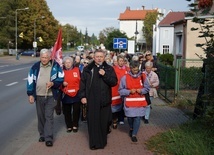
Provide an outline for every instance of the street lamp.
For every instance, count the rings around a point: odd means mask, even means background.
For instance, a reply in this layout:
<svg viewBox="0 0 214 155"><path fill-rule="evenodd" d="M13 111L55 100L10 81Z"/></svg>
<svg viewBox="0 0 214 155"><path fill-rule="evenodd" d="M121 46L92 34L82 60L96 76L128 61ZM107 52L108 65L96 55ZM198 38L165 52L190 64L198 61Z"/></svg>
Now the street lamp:
<svg viewBox="0 0 214 155"><path fill-rule="evenodd" d="M16 60L19 60L17 49L17 12L23 10L28 10L29 9L27 6L26 8L20 9L16 9L15 12L15 50L16 56Z"/></svg>
<svg viewBox="0 0 214 155"><path fill-rule="evenodd" d="M36 37L36 22L37 18L35 18L34 23L34 40L33 44L34 50L34 56L36 56L37 40ZM45 16L41 16L40 19L46 18L45 17Z"/></svg>
<svg viewBox="0 0 214 155"><path fill-rule="evenodd" d="M137 30L137 20L136 23L136 29L134 35L135 33L135 51L136 53L137 45L137 36L139 33Z"/></svg>
<svg viewBox="0 0 214 155"><path fill-rule="evenodd" d="M66 38L67 42L67 51L69 49L69 45L68 38L68 28L66 28L67 40Z"/></svg>

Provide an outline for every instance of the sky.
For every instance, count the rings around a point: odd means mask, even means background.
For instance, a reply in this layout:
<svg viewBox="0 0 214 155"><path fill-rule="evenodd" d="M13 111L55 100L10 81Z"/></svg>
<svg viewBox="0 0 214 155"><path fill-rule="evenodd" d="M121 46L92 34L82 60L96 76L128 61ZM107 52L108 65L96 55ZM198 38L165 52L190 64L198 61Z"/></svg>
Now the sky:
<svg viewBox="0 0 214 155"><path fill-rule="evenodd" d="M53 15L62 25L69 24L77 27L78 31L82 31L84 35L86 31L86 27L90 37L94 33L97 37L99 34L99 32L108 27L112 27L119 28L119 20L118 20L120 13L123 13L126 9L126 7L130 7L131 10L142 9L142 6L145 6L145 9L152 9L159 8L169 10L173 10L174 12L179 11L189 11L188 4L190 3L185 0L46 0L48 6Z"/></svg>

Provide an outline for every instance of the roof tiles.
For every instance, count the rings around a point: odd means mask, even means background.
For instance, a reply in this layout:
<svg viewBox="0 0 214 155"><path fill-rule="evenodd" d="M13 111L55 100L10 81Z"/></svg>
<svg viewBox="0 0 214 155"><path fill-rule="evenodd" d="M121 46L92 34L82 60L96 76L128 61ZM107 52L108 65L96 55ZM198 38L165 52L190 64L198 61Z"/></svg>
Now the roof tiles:
<svg viewBox="0 0 214 155"><path fill-rule="evenodd" d="M146 16L147 12L155 12L158 10L130 10L129 6L124 12L125 13L120 13L119 19L117 20L144 20Z"/></svg>
<svg viewBox="0 0 214 155"><path fill-rule="evenodd" d="M159 24L159 26L171 26L173 25L169 25L174 22L179 21L185 18L185 13L187 12L169 12L166 16Z"/></svg>

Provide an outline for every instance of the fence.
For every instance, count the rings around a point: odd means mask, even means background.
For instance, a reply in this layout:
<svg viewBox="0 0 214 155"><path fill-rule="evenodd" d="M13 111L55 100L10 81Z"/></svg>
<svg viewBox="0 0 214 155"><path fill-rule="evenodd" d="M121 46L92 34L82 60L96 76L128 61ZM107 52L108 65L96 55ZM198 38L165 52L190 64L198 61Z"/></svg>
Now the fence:
<svg viewBox="0 0 214 155"><path fill-rule="evenodd" d="M198 91L198 89L202 80L203 74L201 71L203 63L203 61L201 60L187 59L177 59L175 68L174 66L168 66L158 63L159 71L160 82L159 93L162 96L167 100L172 103L177 102L185 102L185 104L195 104L196 99Z"/></svg>

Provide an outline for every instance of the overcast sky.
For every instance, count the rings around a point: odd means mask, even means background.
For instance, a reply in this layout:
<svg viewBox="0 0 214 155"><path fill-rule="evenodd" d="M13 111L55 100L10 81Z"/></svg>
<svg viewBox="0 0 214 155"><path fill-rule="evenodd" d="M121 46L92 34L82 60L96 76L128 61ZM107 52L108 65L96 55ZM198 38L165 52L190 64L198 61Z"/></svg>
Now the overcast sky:
<svg viewBox="0 0 214 155"><path fill-rule="evenodd" d="M46 0L49 7L54 16L60 23L64 25L64 24L68 23L77 27L84 34L87 27L88 34L91 36L93 32L98 37L99 32L108 27L112 27L119 28L119 23L118 19L120 14L124 12L127 6L132 10L138 9L142 9L142 6L145 6L145 9L150 9L159 8L168 10L179 11L189 11L188 4L190 3L185 0Z"/></svg>

